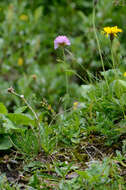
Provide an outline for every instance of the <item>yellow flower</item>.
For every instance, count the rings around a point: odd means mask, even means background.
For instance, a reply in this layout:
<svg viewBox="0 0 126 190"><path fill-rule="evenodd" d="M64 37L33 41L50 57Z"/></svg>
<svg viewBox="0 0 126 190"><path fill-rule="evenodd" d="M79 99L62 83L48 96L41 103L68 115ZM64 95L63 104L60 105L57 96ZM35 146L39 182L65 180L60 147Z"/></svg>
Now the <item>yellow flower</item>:
<svg viewBox="0 0 126 190"><path fill-rule="evenodd" d="M117 33L122 32L122 29L121 29L116 26L112 27L104 27L103 29L103 33L106 34L107 37L110 37L111 41L112 39L113 41L114 37L117 37Z"/></svg>
<svg viewBox="0 0 126 190"><path fill-rule="evenodd" d="M126 77L126 72L124 72L123 76Z"/></svg>
<svg viewBox="0 0 126 190"><path fill-rule="evenodd" d="M21 66L23 65L23 59L20 57L18 60L18 65Z"/></svg>
<svg viewBox="0 0 126 190"><path fill-rule="evenodd" d="M19 20L26 21L28 20L28 16L24 14L22 14L19 18L21 19Z"/></svg>
<svg viewBox="0 0 126 190"><path fill-rule="evenodd" d="M79 103L78 102L74 102L73 105L73 109L76 110L78 106Z"/></svg>

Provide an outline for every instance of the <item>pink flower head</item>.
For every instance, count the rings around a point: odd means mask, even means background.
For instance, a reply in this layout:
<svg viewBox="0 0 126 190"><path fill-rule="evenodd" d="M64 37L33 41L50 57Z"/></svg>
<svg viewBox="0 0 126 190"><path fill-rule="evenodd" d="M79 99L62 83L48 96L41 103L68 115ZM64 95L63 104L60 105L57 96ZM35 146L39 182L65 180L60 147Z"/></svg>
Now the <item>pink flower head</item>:
<svg viewBox="0 0 126 190"><path fill-rule="evenodd" d="M56 49L60 46L64 46L67 45L67 46L71 45L71 44L69 40L66 36L60 36L56 37L56 39L54 41L54 49Z"/></svg>

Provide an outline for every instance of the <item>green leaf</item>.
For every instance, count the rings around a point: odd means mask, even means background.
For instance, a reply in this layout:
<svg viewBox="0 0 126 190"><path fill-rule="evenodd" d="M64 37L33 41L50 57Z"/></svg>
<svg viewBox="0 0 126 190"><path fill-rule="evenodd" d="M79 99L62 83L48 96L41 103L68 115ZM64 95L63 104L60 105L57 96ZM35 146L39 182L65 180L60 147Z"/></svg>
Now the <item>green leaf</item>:
<svg viewBox="0 0 126 190"><path fill-rule="evenodd" d="M89 98L88 95L89 92L94 89L94 86L92 85L82 85L80 89L82 89L80 91L82 96L85 98Z"/></svg>
<svg viewBox="0 0 126 190"><path fill-rule="evenodd" d="M36 188L37 184L39 184L39 179L37 175L35 174L30 178L29 183L29 185Z"/></svg>
<svg viewBox="0 0 126 190"><path fill-rule="evenodd" d="M113 90L119 98L123 95L122 94L126 92L126 81L122 80L121 80L117 79L119 80L114 80L111 84L111 86Z"/></svg>
<svg viewBox="0 0 126 190"><path fill-rule="evenodd" d="M80 177L84 178L82 179L90 180L91 178L91 176L89 176L87 171L82 171L76 170L76 172L79 176L80 174Z"/></svg>
<svg viewBox="0 0 126 190"><path fill-rule="evenodd" d="M6 108L3 103L0 103L0 114L7 114L8 112Z"/></svg>
<svg viewBox="0 0 126 190"><path fill-rule="evenodd" d="M20 113L24 112L27 108L27 106L22 106L24 107L20 107L15 110L15 113Z"/></svg>
<svg viewBox="0 0 126 190"><path fill-rule="evenodd" d="M40 18L42 14L43 8L41 5L40 7L38 7L35 11L35 19L36 21Z"/></svg>
<svg viewBox="0 0 126 190"><path fill-rule="evenodd" d="M20 132L24 130L23 128L20 128L16 126L15 125L13 122L6 117L4 116L6 115L1 115L0 118L1 122L0 129L0 134L11 134L13 131Z"/></svg>
<svg viewBox="0 0 126 190"><path fill-rule="evenodd" d="M55 170L58 175L62 177L63 177L63 175L62 171L59 167L55 166Z"/></svg>
<svg viewBox="0 0 126 190"><path fill-rule="evenodd" d="M120 76L122 75L119 69L113 70L115 69L110 69L104 72L101 72L101 75L105 77L110 80L113 80L117 75Z"/></svg>
<svg viewBox="0 0 126 190"><path fill-rule="evenodd" d="M123 93L120 98L121 104L124 106L126 106L126 93Z"/></svg>
<svg viewBox="0 0 126 190"><path fill-rule="evenodd" d="M8 136L0 136L0 150L6 150L12 147L12 143L10 141Z"/></svg>
<svg viewBox="0 0 126 190"><path fill-rule="evenodd" d="M16 127L7 117L4 121L3 126L4 133L10 133L8 134L12 133L12 130L14 130L18 131L22 129Z"/></svg>
<svg viewBox="0 0 126 190"><path fill-rule="evenodd" d="M8 116L11 121L18 125L35 125L35 121L33 120L28 116L22 113L9 113Z"/></svg>
<svg viewBox="0 0 126 190"><path fill-rule="evenodd" d="M122 88L126 89L126 81L122 80L118 80L118 84L121 85Z"/></svg>

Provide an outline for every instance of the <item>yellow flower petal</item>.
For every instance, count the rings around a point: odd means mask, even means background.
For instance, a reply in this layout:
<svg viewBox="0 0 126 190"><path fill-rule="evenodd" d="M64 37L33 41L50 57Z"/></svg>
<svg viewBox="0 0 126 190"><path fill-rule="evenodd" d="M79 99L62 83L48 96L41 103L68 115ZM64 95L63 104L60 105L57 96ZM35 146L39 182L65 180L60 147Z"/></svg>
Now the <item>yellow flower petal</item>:
<svg viewBox="0 0 126 190"><path fill-rule="evenodd" d="M21 66L23 65L23 61L24 62L22 58L20 57L18 60L18 65Z"/></svg>
<svg viewBox="0 0 126 190"><path fill-rule="evenodd" d="M117 37L117 33L122 32L122 29L121 29L116 26L112 27L104 27L103 29L103 33L106 34L107 38L109 35L112 35L116 37Z"/></svg>
<svg viewBox="0 0 126 190"><path fill-rule="evenodd" d="M126 77L126 72L124 72L123 76Z"/></svg>
<svg viewBox="0 0 126 190"><path fill-rule="evenodd" d="M73 109L76 110L78 106L79 102L74 102L73 105Z"/></svg>
<svg viewBox="0 0 126 190"><path fill-rule="evenodd" d="M19 20L26 21L28 20L28 16L24 14L22 14L19 18L21 19Z"/></svg>

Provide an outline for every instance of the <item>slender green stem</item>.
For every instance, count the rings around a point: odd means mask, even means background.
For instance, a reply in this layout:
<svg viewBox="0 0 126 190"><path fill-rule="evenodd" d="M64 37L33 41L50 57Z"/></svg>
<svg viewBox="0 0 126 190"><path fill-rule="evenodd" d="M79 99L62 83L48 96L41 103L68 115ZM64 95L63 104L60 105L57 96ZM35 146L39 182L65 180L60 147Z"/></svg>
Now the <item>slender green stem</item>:
<svg viewBox="0 0 126 190"><path fill-rule="evenodd" d="M68 94L68 79L67 72L65 73L66 77L66 94Z"/></svg>
<svg viewBox="0 0 126 190"><path fill-rule="evenodd" d="M89 77L90 82L92 83L91 78L89 74L89 72L81 63L77 62L79 65L86 73ZM76 60L74 56L70 51L66 49L66 50L70 56L71 56L73 60ZM83 81L84 81L82 77L79 75L78 77ZM77 72L76 75L78 75Z"/></svg>
<svg viewBox="0 0 126 190"><path fill-rule="evenodd" d="M13 88L9 88L12 90L8 90L9 92L18 97L22 99L29 109L30 109L34 116L37 122L39 131L38 134L38 136L37 136L35 131L33 127L31 125L31 127L33 131L36 136L36 137L38 140L39 145L41 145L40 141L41 143L40 138L41 140L40 133L41 127L40 126L39 119L35 111L34 110L27 101L24 97L24 95L21 95L15 92Z"/></svg>
<svg viewBox="0 0 126 190"><path fill-rule="evenodd" d="M66 84L66 94L68 94L68 79L67 72L65 72L65 76ZM63 49L63 60L64 64L66 64L66 60L64 48Z"/></svg>
<svg viewBox="0 0 126 190"><path fill-rule="evenodd" d="M68 76L66 71L65 72L66 87L66 94L67 96L69 92L67 91L69 91L68 86ZM66 60L64 48L63 49L63 61L66 68ZM66 110L67 104L66 102L65 106L65 110Z"/></svg>
<svg viewBox="0 0 126 190"><path fill-rule="evenodd" d="M113 69L116 69L114 57L113 51L112 42L110 42L111 55L112 59Z"/></svg>
<svg viewBox="0 0 126 190"><path fill-rule="evenodd" d="M94 4L93 9L93 21L92 19L93 23L93 28L96 40L97 44L100 57L102 65L103 71L105 73L104 61L103 60L102 53L99 41L96 30L95 21L95 7L96 7ZM106 83L109 89L109 87L108 82L106 76L105 77Z"/></svg>
<svg viewBox="0 0 126 190"><path fill-rule="evenodd" d="M95 5L93 8L93 28L95 36L97 43L99 53L102 65L103 69L104 73L105 71L105 69L103 60L102 53L99 41L96 30L95 21Z"/></svg>
<svg viewBox="0 0 126 190"><path fill-rule="evenodd" d="M110 42L111 56L112 60L113 68L115 74L116 80L118 77L118 73L116 71L116 66L114 56L113 50L112 41Z"/></svg>
<svg viewBox="0 0 126 190"><path fill-rule="evenodd" d="M56 114L53 118L49 124L49 128L52 124L54 120L55 121L56 118L60 115L66 113L70 111L72 111L72 107L66 110Z"/></svg>
<svg viewBox="0 0 126 190"><path fill-rule="evenodd" d="M28 155L28 154L22 151L13 141L9 135L8 137L11 143L16 149L17 150L20 152L22 152L22 154L27 155Z"/></svg>
<svg viewBox="0 0 126 190"><path fill-rule="evenodd" d="M72 70L68 69L70 70L66 70L66 72L70 72L73 73L80 79L85 83L86 81L77 73L75 72L77 71Z"/></svg>

